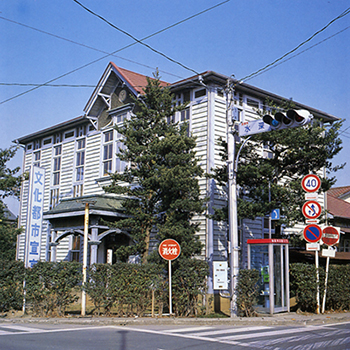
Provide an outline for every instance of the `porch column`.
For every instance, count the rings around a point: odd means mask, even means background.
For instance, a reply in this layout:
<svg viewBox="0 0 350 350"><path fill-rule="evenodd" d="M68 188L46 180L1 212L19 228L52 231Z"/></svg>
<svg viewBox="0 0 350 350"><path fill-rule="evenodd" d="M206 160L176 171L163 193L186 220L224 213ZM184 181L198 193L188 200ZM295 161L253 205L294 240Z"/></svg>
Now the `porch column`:
<svg viewBox="0 0 350 350"><path fill-rule="evenodd" d="M57 233L55 230L53 230L51 236L51 240L50 244L51 250L50 261L52 262L56 262L56 255L57 247L58 243L55 243L55 241Z"/></svg>
<svg viewBox="0 0 350 350"><path fill-rule="evenodd" d="M94 227L92 227L91 230L91 236L90 245L91 249L90 254L90 266L93 264L97 263L97 255L98 243L99 245L100 241L98 241L98 228Z"/></svg>

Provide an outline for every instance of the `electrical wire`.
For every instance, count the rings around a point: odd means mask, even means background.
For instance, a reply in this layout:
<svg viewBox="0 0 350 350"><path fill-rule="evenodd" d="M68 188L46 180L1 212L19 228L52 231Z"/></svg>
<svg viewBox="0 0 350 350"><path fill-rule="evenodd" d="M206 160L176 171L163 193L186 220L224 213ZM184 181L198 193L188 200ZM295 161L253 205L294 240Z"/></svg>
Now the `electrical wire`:
<svg viewBox="0 0 350 350"><path fill-rule="evenodd" d="M193 69L170 57L164 53L143 42L143 41L138 39L134 36L126 31L118 27L100 15L91 10L85 6L77 0L72 0L76 3L89 13L95 16L103 21L113 28L119 31L132 39L136 42L142 45L161 56L185 69L194 73L199 76L199 73Z"/></svg>
<svg viewBox="0 0 350 350"><path fill-rule="evenodd" d="M130 44L109 54L107 54L99 58L79 67L59 76L39 85L41 86L36 86L31 89L25 91L12 97L2 101L0 101L0 105L10 101L31 92L41 87L46 86L51 83L62 78L74 73L89 66L117 53L136 44L136 41ZM143 41L148 39L165 31L185 22L196 17L209 11L230 1L231 0L225 0L220 3L206 9L188 17L169 26L165 28L147 36L139 41Z"/></svg>
<svg viewBox="0 0 350 350"><path fill-rule="evenodd" d="M283 60L270 67L263 71L247 79L244 80L247 81L248 81L267 72L280 65L298 56L327 41L339 34L340 34L350 28L350 25L342 30L332 35L317 43L302 51Z"/></svg>
<svg viewBox="0 0 350 350"><path fill-rule="evenodd" d="M66 41L73 44L99 52L105 54L110 54L106 51L104 51L85 44L80 43L76 41L51 33L31 26L0 16L0 19L19 25L24 27L56 38L62 40ZM142 66L151 69L155 69L155 67L152 67L123 57L113 54L111 56ZM166 30L179 24L185 21L186 20L182 20L182 21L176 23L156 33L152 34L152 36L156 34ZM176 75L172 73L160 70L159 69L160 72L179 78L183 78L183 77ZM192 19L195 16L191 16ZM137 43L133 43L134 46Z"/></svg>
<svg viewBox="0 0 350 350"><path fill-rule="evenodd" d="M241 79L238 79L239 83L242 83L247 80L266 70L277 63L296 51L302 46L309 42L310 41L316 36L322 32L326 29L333 23L338 20L347 15L350 13L350 7L349 7L338 16L332 20L322 28L316 32L307 39L298 45L293 49L289 51L271 63ZM77 0L72 0L75 1Z"/></svg>

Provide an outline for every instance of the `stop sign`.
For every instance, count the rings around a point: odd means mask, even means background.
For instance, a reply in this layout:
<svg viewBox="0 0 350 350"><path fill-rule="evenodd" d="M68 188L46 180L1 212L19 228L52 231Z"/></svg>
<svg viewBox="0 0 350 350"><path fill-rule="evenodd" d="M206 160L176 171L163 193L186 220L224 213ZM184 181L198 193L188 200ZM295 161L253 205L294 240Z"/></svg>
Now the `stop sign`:
<svg viewBox="0 0 350 350"><path fill-rule="evenodd" d="M167 239L163 241L162 241L159 246L159 253L162 258L169 261L174 260L180 255L181 250L180 246L178 242L172 239Z"/></svg>
<svg viewBox="0 0 350 350"><path fill-rule="evenodd" d="M339 232L335 227L329 226L327 227L325 227L322 232L322 239L323 243L329 246L335 245L339 240Z"/></svg>

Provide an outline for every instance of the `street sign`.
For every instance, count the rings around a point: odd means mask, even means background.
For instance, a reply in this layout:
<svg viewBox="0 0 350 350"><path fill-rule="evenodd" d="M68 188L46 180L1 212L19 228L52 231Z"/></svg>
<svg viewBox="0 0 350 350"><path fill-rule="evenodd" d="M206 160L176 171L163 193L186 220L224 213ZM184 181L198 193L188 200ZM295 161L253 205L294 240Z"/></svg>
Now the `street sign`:
<svg viewBox="0 0 350 350"><path fill-rule="evenodd" d="M271 126L267 124L261 119L257 120L250 121L239 123L239 136L241 137L255 134L265 132L271 131L273 130Z"/></svg>
<svg viewBox="0 0 350 350"><path fill-rule="evenodd" d="M313 174L311 174L304 176L301 183L304 190L304 191L309 192L317 192L321 185L321 181L319 177L318 176Z"/></svg>
<svg viewBox="0 0 350 350"><path fill-rule="evenodd" d="M334 250L329 248L327 249L322 249L322 256L325 257L334 258L335 256L336 250Z"/></svg>
<svg viewBox="0 0 350 350"><path fill-rule="evenodd" d="M305 203L302 208L302 212L305 217L309 219L314 219L318 218L321 214L322 209L320 204L318 202L314 201L309 201Z"/></svg>
<svg viewBox="0 0 350 350"><path fill-rule="evenodd" d="M159 246L159 253L162 258L169 261L175 260L180 254L181 250L180 246L178 242L172 239L167 239L163 241L162 241Z"/></svg>
<svg viewBox="0 0 350 350"><path fill-rule="evenodd" d="M313 224L310 224L304 228L303 235L305 240L310 243L314 243L318 242L321 238L322 236L322 232L321 228L317 225Z"/></svg>
<svg viewBox="0 0 350 350"><path fill-rule="evenodd" d="M337 228L330 226L323 228L322 239L323 243L329 246L330 246L334 245L338 243L340 234Z"/></svg>
<svg viewBox="0 0 350 350"><path fill-rule="evenodd" d="M280 218L280 209L274 209L271 213L271 220L279 220Z"/></svg>
<svg viewBox="0 0 350 350"><path fill-rule="evenodd" d="M320 244L318 243L307 243L306 246L307 251L319 251L320 249Z"/></svg>
<svg viewBox="0 0 350 350"><path fill-rule="evenodd" d="M227 290L228 288L228 263L225 261L219 261L215 262L214 260L213 264L214 284L213 290Z"/></svg>

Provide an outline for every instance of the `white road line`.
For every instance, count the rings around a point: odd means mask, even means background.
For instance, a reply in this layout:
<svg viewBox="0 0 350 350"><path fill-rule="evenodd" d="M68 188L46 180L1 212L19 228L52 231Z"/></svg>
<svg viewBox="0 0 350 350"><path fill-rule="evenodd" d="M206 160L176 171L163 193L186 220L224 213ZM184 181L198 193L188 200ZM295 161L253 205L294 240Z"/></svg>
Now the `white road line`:
<svg viewBox="0 0 350 350"><path fill-rule="evenodd" d="M319 329L319 327L307 327L303 328L292 328L273 331L254 333L256 334L244 334L231 336L221 337L218 339L223 340L239 340L244 339L265 337L277 335L290 334L306 332Z"/></svg>
<svg viewBox="0 0 350 350"><path fill-rule="evenodd" d="M0 323L0 328L3 328L13 330L23 331L30 332L34 332L39 330L40 332L40 329L36 328L25 327L16 325L1 325Z"/></svg>
<svg viewBox="0 0 350 350"><path fill-rule="evenodd" d="M71 332L69 331L81 331L95 329L109 328L112 326L105 326L107 327L99 326L95 326L91 327L83 327L77 328L57 329L45 329L31 328L31 331L25 331L11 332L9 327L9 331L6 331L0 332L0 336L11 335L18 335L46 333Z"/></svg>
<svg viewBox="0 0 350 350"><path fill-rule="evenodd" d="M213 329L213 327L203 326L199 327L193 327L183 328L175 329L165 330L162 332L169 333L177 333L188 332L204 330L209 329Z"/></svg>
<svg viewBox="0 0 350 350"><path fill-rule="evenodd" d="M205 336L214 335L225 334L236 333L245 332L256 331L261 330L270 329L273 327L263 326L256 326L254 327L247 327L233 328L231 329L229 328L217 330L205 332L196 333L192 333L189 335L198 336Z"/></svg>

